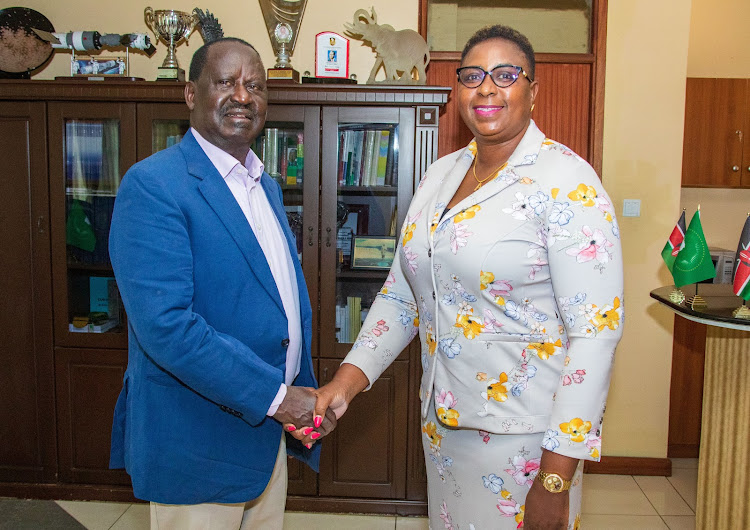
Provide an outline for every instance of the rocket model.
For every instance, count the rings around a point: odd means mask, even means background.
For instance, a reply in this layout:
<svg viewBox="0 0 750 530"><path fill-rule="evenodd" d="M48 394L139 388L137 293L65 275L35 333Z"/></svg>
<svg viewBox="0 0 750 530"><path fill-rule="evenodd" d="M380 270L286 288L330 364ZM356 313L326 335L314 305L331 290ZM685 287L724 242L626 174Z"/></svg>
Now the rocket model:
<svg viewBox="0 0 750 530"><path fill-rule="evenodd" d="M151 43L147 34L140 33L118 34L101 34L96 31L77 31L65 33L52 33L36 29L32 29L38 37L51 44L52 48L72 49L78 51L98 50L104 47L124 47L142 50L150 57L157 51Z"/></svg>

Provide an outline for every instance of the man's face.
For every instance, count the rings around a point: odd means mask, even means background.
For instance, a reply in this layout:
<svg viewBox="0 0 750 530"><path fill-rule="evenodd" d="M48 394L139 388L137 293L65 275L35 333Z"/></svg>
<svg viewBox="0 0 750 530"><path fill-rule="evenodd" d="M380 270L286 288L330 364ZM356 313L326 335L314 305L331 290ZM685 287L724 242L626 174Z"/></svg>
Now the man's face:
<svg viewBox="0 0 750 530"><path fill-rule="evenodd" d="M261 132L265 123L267 108L267 91L264 67L256 51L242 43L229 41L215 44L208 50L207 61L199 79L187 83L185 91L186 102L191 112L191 124L204 138L244 163L245 157L252 143Z"/></svg>

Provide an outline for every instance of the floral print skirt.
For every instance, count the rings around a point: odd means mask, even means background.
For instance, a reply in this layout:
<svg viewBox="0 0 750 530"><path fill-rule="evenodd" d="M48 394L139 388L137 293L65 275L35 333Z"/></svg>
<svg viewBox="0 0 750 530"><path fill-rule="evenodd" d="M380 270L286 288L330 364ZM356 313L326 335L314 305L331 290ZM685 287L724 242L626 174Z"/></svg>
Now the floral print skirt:
<svg viewBox="0 0 750 530"><path fill-rule="evenodd" d="M429 522L431 530L478 530L522 528L525 499L539 468L544 433L502 435L473 430L448 427L437 420L433 406L429 408L428 418L422 420L422 438L427 470L429 506ZM583 462L580 463L574 476L570 494L569 529L579 529Z"/></svg>

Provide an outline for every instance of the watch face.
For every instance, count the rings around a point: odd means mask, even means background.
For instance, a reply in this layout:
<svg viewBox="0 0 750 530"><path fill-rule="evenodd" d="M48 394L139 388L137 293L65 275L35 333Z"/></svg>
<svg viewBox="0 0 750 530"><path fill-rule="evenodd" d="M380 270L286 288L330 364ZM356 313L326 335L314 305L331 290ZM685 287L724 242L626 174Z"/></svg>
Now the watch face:
<svg viewBox="0 0 750 530"><path fill-rule="evenodd" d="M564 485L562 480L560 476L553 474L551 474L544 478L544 485L547 490L551 492L559 492L563 490Z"/></svg>

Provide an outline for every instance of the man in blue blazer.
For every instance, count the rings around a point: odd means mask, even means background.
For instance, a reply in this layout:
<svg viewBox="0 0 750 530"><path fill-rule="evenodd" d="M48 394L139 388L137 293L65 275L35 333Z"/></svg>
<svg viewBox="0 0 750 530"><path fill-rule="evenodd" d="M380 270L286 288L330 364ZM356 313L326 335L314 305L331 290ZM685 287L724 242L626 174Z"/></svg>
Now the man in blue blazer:
<svg viewBox="0 0 750 530"><path fill-rule="evenodd" d="M256 49L240 39L225 38L205 45L194 54L185 95L192 127L180 143L133 165L122 180L115 205L110 232L110 257L128 317L129 358L122 391L117 402L112 435L111 468L124 468L131 475L135 497L151 501L152 528L282 528L286 492L286 451L318 469L319 446L313 443L336 426L333 412L313 418L315 381L311 358L311 308L295 245L287 222L279 186L271 179L249 147L264 128L267 105L265 70ZM293 435L286 448L282 425Z"/></svg>

